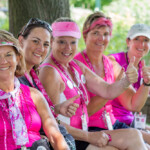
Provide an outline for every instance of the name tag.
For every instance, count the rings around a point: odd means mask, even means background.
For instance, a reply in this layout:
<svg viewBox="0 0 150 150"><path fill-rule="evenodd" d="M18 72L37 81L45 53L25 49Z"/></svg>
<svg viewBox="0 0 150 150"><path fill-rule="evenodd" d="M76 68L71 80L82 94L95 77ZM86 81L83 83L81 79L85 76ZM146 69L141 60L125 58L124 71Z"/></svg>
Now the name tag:
<svg viewBox="0 0 150 150"><path fill-rule="evenodd" d="M23 146L22 145L21 150L27 150L26 146Z"/></svg>
<svg viewBox="0 0 150 150"><path fill-rule="evenodd" d="M135 117L134 120L134 127L140 129L145 129L146 123L146 114L138 113L140 114L135 114L134 117Z"/></svg>
<svg viewBox="0 0 150 150"><path fill-rule="evenodd" d="M113 130L112 122L111 121L109 113L105 111L105 118L107 125L107 126L109 130Z"/></svg>
<svg viewBox="0 0 150 150"><path fill-rule="evenodd" d="M82 124L82 128L84 131L88 131L87 120L86 121L86 116L83 112L83 115L81 116Z"/></svg>

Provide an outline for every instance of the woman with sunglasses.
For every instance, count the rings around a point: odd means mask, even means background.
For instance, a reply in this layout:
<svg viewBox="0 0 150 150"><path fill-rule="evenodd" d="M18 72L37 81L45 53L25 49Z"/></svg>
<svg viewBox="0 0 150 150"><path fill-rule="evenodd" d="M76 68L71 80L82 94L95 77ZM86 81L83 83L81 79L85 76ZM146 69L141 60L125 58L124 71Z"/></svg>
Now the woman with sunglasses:
<svg viewBox="0 0 150 150"><path fill-rule="evenodd" d="M67 103L65 102L54 106L42 85L38 77L38 71L37 69L41 62L43 61L50 50L50 42L51 34L52 30L50 25L48 23L37 18L31 18L28 23L24 26L20 32L18 37L20 45L23 51L25 58L26 68L27 68L24 76L20 77L19 78L19 79L21 83L37 89L42 92L48 103L54 116L57 117L57 114L61 114L65 116L70 117L75 114L75 112L79 104L73 103L74 101L78 96L71 98L70 99ZM67 138L66 136L71 137L69 138L73 140L73 138L68 134L67 133L63 127L59 125L60 131L62 131L65 136L65 138ZM41 135L46 135L44 134L42 127L40 131Z"/></svg>
<svg viewBox="0 0 150 150"><path fill-rule="evenodd" d="M17 78L17 76L21 76L25 70L25 64L21 49L20 48L18 42L11 33L0 29L0 149L5 150L14 150L19 149L23 150L30 149L34 149L33 146L34 144L41 140L39 131L42 123L45 132L53 148L56 149L63 150L61 149L67 150L69 149L67 144L59 131L57 124L53 116L45 99L41 93L37 90L29 87L25 85L21 84Z"/></svg>
<svg viewBox="0 0 150 150"><path fill-rule="evenodd" d="M83 36L85 41L86 47L82 52L77 54L74 58L85 64L87 67L98 75L105 79L108 83L112 83L119 79L119 75L123 75L124 70L121 70L121 68L115 61L112 57L109 58L103 54L109 43L111 37L112 29L112 23L110 18L106 17L103 13L99 12L96 12L88 16L84 23L83 28ZM132 114L130 110L135 111L139 111L145 103L147 99L148 93L149 88L143 85L142 85L138 91L136 92L133 88L133 87L128 88L125 92L115 99L113 100L106 101L105 99L101 99L103 102L104 107L102 107L99 103L99 97L98 97L94 94L90 92L90 95L91 99L94 99L94 103L88 105L88 112L90 116L89 121L89 130L93 130L108 129L112 128L115 129L124 128L128 128L128 127L123 120L131 120L133 115ZM111 128L107 122L106 112L110 116L111 122ZM144 135L144 139L147 143L147 139ZM115 116L119 116L120 114L120 119L119 119ZM147 74L148 76L148 71L144 73Z"/></svg>
<svg viewBox="0 0 150 150"><path fill-rule="evenodd" d="M146 150L141 134L137 130L133 129L125 129L110 131L109 130L94 132L88 132L88 121L87 106L89 102L89 97L87 89L99 96L101 96L107 99L116 97L124 91L132 82L136 82L137 73L134 67L133 68L131 62L126 74L127 76L117 82L113 84L108 84L101 78L88 69L87 67L78 61L72 59L75 55L77 50L78 40L81 35L79 28L75 22L68 18L58 18L52 25L53 33L52 31L51 48L52 49L51 53L40 67L39 77L47 93L52 100L54 104L57 104L67 100L69 98L78 94L80 94L80 96L75 102L79 104L79 108L77 110L75 115L70 118L60 115L58 116L61 124L65 125L68 131L76 140L76 148L80 150L99 150L104 149L102 150L125 149L132 150L136 149L142 150L140 149ZM118 89L117 91L114 89ZM139 144L140 142L140 148Z"/></svg>

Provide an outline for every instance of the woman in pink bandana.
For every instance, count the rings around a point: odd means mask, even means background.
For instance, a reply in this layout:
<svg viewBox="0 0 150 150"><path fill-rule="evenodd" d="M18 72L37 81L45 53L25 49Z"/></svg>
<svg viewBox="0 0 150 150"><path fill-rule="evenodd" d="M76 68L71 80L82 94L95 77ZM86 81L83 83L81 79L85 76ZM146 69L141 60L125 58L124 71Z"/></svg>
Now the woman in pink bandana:
<svg viewBox="0 0 150 150"><path fill-rule="evenodd" d="M106 17L103 13L99 12L95 12L87 17L83 27L83 36L85 41L86 47L86 48L83 52L79 53L75 56L75 58L83 63L90 69L98 75L102 77L106 82L111 83L116 81L123 72L120 67L115 61L112 57L109 58L103 54L110 40L112 32L112 24L111 19ZM136 92L132 87L128 88L123 94L116 98L117 99L107 101L103 99L100 99L103 101L103 105L99 104L98 102L100 98L91 93L90 94L92 100L91 101L92 104L88 106L88 111L89 115L91 115L89 119L89 129L91 130L110 129L128 128L128 127L125 123L128 121L133 120L133 115L131 111L128 110L133 109L139 108L143 106L147 98L148 94L148 89L150 88L142 86L141 89ZM108 116L110 116L111 121L110 122L112 123L108 123ZM131 59L133 59L132 56ZM94 98L94 103L93 101ZM125 120L127 121L122 121Z"/></svg>
<svg viewBox="0 0 150 150"><path fill-rule="evenodd" d="M126 87L126 77L123 79L113 84L109 84L99 77L84 65L80 62L73 59L75 55L77 50L78 40L80 37L80 30L75 22L68 18L58 18L52 25L52 30L51 49L52 49L51 53L40 67L41 67L39 77L47 93L55 105L57 104L68 99L68 98L79 94L80 96L75 102L79 104L79 107L76 112L75 116L69 118L62 116L58 116L61 124L65 125L68 131L76 140L76 150L99 150L103 149L103 150L123 149L127 149L131 150L136 149L146 149L142 139L141 135L138 131L134 129L120 130L110 131L88 132L88 121L87 106L89 102L89 95L87 89L97 95L106 98L110 99L115 97L121 94L129 85L129 83ZM126 74L131 83L136 81L131 78L137 76L136 70L132 66L132 62ZM141 147L137 146L138 141ZM131 130L132 134L128 135ZM118 87L118 91L114 90ZM119 137L121 140L117 140ZM136 73L133 75L132 73ZM137 141L136 142L134 136Z"/></svg>
<svg viewBox="0 0 150 150"><path fill-rule="evenodd" d="M57 124L52 114L46 101L40 92L34 88L30 88L20 83L16 76L20 76L24 73L25 67L23 56L17 41L12 34L4 30L0 30L0 150L5 150L28 149L32 148L35 142L41 139L39 131L42 124L48 138L54 149L65 150L69 149L63 137L59 131Z"/></svg>

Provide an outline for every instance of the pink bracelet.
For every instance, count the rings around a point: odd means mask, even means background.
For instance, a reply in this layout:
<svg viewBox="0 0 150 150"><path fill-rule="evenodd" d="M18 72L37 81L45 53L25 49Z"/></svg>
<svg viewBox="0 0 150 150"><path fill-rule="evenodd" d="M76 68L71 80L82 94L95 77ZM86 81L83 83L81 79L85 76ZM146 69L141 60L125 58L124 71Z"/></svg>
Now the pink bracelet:
<svg viewBox="0 0 150 150"><path fill-rule="evenodd" d="M109 138L109 140L107 141L111 142L112 140L111 135L109 134L107 134Z"/></svg>

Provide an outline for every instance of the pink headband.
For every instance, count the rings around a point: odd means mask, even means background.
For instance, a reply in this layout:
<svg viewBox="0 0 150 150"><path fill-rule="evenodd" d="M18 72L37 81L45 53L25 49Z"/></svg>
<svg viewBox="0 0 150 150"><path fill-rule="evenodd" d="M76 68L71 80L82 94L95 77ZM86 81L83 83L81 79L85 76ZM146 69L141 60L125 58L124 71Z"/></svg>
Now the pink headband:
<svg viewBox="0 0 150 150"><path fill-rule="evenodd" d="M110 28L110 36L112 32L112 25L113 27L111 20L110 20L106 18L102 17L103 18L100 18L92 23L92 24L87 30L83 31L83 35L84 34L88 32L93 29L96 25L105 26L109 26Z"/></svg>
<svg viewBox="0 0 150 150"><path fill-rule="evenodd" d="M0 40L0 46L10 46L15 47L18 51L18 48L13 44L15 43L11 42Z"/></svg>
<svg viewBox="0 0 150 150"><path fill-rule="evenodd" d="M53 37L64 36L69 36L74 37L78 39L82 36L81 35L79 28L75 22L54 22L52 25L52 33Z"/></svg>

